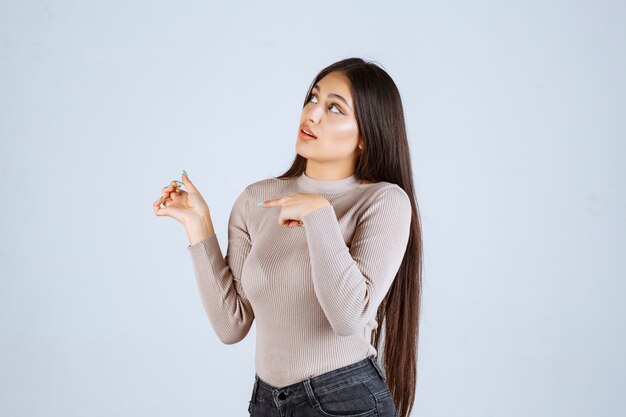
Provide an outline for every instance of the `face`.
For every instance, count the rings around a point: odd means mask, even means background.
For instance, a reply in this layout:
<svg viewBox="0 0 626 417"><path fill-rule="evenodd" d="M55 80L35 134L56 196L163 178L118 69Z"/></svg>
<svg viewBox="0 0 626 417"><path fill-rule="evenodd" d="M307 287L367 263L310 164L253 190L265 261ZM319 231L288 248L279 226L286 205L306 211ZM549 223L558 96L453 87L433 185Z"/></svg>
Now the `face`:
<svg viewBox="0 0 626 417"><path fill-rule="evenodd" d="M333 164L335 168L347 171L353 170L357 158L361 151L359 130L354 113L353 99L350 90L349 79L339 72L331 72L324 77L313 87L301 114L296 146L296 152L308 160L308 164ZM302 126L316 137L315 139L306 136L301 130Z"/></svg>

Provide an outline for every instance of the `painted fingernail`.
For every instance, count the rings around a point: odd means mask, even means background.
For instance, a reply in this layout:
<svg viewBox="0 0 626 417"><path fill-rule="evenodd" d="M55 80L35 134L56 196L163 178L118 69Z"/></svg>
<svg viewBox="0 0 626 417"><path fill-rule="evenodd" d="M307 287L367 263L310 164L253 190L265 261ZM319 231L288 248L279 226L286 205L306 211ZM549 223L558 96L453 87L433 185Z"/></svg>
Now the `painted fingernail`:
<svg viewBox="0 0 626 417"><path fill-rule="evenodd" d="M187 172L183 169L183 174L188 177L188 176Z"/></svg>
<svg viewBox="0 0 626 417"><path fill-rule="evenodd" d="M257 206L261 206L266 202L262 201L258 201L260 202L257 202Z"/></svg>
<svg viewBox="0 0 626 417"><path fill-rule="evenodd" d="M176 183L177 183L181 186L185 185L184 184L184 183L180 181L176 181Z"/></svg>

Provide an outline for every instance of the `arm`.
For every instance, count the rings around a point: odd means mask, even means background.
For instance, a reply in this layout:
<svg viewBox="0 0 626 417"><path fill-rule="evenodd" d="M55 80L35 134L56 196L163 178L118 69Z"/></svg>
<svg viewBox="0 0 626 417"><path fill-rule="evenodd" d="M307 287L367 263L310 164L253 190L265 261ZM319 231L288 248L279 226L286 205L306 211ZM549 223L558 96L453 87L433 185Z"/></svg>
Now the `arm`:
<svg viewBox="0 0 626 417"><path fill-rule="evenodd" d="M254 319L254 313L251 305L244 293L241 283L241 274L244 262L251 248L251 242L246 225L247 211L247 192L245 189L237 198L231 211L228 227L228 241L227 254L224 258L215 232L206 238L187 247L192 258L200 296L206 313L219 339L226 344L233 344L242 340L247 334Z"/></svg>
<svg viewBox="0 0 626 417"><path fill-rule="evenodd" d="M378 191L370 204L358 221L350 248L346 247L333 206L325 206L306 214L301 219L305 228L311 264L314 289L321 306L329 322L336 333L342 336L358 334L375 314L382 300L390 288L402 262L409 238L412 209L409 197L400 186L394 185Z"/></svg>

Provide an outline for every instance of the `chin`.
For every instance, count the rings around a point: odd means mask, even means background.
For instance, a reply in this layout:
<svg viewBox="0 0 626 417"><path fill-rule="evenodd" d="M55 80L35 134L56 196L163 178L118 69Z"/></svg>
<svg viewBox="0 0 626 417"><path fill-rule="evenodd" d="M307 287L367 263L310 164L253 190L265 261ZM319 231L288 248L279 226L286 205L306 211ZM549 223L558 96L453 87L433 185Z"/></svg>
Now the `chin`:
<svg viewBox="0 0 626 417"><path fill-rule="evenodd" d="M307 151L302 149L304 147L298 142L295 147L296 153L305 158L308 158L308 153Z"/></svg>

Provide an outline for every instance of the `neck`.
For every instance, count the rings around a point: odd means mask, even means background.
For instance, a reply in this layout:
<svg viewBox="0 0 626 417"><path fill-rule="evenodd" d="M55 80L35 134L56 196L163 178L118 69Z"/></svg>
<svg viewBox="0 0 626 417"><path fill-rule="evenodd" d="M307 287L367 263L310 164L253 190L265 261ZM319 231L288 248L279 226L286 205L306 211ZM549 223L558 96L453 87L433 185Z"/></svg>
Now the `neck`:
<svg viewBox="0 0 626 417"><path fill-rule="evenodd" d="M346 165L345 163L340 166L332 166L316 164L314 161L308 161L304 172L309 178L313 178L319 180L339 180L347 178L355 174L355 165Z"/></svg>
<svg viewBox="0 0 626 417"><path fill-rule="evenodd" d="M299 188L306 192L325 194L330 194L342 192L357 188L360 184L354 173L343 178L335 179L323 179L311 177L304 172L297 179L297 183Z"/></svg>

